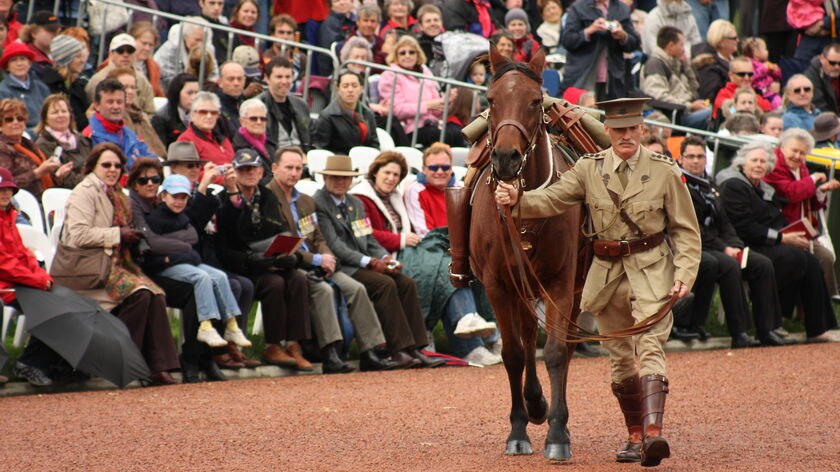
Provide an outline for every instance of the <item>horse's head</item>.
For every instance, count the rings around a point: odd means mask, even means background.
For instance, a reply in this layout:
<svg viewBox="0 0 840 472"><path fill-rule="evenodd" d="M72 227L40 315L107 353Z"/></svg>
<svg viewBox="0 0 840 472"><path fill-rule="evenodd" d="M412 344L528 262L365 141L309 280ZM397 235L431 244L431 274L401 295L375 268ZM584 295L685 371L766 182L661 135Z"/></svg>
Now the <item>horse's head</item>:
<svg viewBox="0 0 840 472"><path fill-rule="evenodd" d="M487 96L489 103L489 137L492 147L491 160L498 180L509 181L515 179L521 174L528 154L533 150L536 140L544 126L543 119L542 71L545 63L545 55L542 50L538 51L528 64L514 62L500 54L494 45L490 47L491 70L493 77L488 89Z"/></svg>

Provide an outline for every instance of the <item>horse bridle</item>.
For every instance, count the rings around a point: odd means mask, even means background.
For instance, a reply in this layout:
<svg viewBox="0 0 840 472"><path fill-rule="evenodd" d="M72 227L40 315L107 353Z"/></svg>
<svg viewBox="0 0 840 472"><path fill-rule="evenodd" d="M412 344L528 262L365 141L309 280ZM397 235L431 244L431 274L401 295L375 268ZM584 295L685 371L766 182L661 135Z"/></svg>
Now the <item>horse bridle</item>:
<svg viewBox="0 0 840 472"><path fill-rule="evenodd" d="M522 159L522 163L515 175L514 180L521 180L521 176L526 166L529 155L535 150L540 131L549 123L548 116L540 106L540 118L541 124L535 127L530 137L524 126L519 122L513 119L504 119L488 134L486 143L488 148L493 150L493 144L497 139L499 131L506 126L511 126L518 130L522 136L526 139L527 145ZM495 180L500 181L495 165L491 158L490 167L491 175ZM489 124L491 117L489 111L488 111L486 118Z"/></svg>

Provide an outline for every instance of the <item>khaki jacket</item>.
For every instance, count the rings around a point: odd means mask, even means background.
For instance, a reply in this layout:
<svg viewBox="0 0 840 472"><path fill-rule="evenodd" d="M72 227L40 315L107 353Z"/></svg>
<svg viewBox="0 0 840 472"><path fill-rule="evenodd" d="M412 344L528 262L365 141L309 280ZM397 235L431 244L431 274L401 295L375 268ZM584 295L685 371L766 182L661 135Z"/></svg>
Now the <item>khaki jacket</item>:
<svg viewBox="0 0 840 472"><path fill-rule="evenodd" d="M621 205L646 235L664 231L671 237L676 253L672 254L666 241L653 249L628 256L615 261L594 258L589 270L582 295L581 307L597 314L605 307L612 294L604 291L607 286L616 287L612 282L626 274L641 309L650 316L658 309L677 279L691 287L695 279L700 259L701 243L698 225L689 192L682 179L681 171L672 159L649 151L642 146L639 158L624 190L613 170L616 157L611 148L596 154L586 155L557 182L544 189L525 192L519 205L522 218L537 218L554 216L577 204L585 203L590 211L597 238L609 240L636 239L635 235L619 216L619 212L610 198L607 188L621 195Z"/></svg>

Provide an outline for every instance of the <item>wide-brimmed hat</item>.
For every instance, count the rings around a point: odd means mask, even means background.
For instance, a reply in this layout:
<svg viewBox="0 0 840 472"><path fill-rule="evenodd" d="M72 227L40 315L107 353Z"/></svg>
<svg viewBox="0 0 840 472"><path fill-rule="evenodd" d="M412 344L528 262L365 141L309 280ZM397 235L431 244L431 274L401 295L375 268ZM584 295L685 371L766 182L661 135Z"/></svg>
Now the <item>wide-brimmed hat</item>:
<svg viewBox="0 0 840 472"><path fill-rule="evenodd" d="M614 100L599 102L595 105L605 111L605 118L604 125L610 128L624 128L643 124L644 120L642 113L645 104L652 99L649 98L623 98Z"/></svg>
<svg viewBox="0 0 840 472"><path fill-rule="evenodd" d="M353 177L361 175L360 173L354 170L352 160L349 156L339 155L328 156L324 170L314 172L324 175L340 176Z"/></svg>
<svg viewBox="0 0 840 472"><path fill-rule="evenodd" d="M828 141L834 141L840 132L840 120L834 112L823 112L818 115L814 121L813 128L810 132L817 142Z"/></svg>
<svg viewBox="0 0 840 472"><path fill-rule="evenodd" d="M15 182L12 174L10 170L4 167L0 167L0 188L13 188L13 194L16 194L18 192L19 188Z"/></svg>
<svg viewBox="0 0 840 472"><path fill-rule="evenodd" d="M199 155L193 142L185 141L177 141L170 144L167 151L167 159L164 165L171 165L172 163L183 162L206 162L206 160L200 159Z"/></svg>
<svg viewBox="0 0 840 472"><path fill-rule="evenodd" d="M34 53L23 42L15 41L5 47L2 54L0 57L0 69L5 69L10 59L16 56L26 56L31 62L34 58Z"/></svg>

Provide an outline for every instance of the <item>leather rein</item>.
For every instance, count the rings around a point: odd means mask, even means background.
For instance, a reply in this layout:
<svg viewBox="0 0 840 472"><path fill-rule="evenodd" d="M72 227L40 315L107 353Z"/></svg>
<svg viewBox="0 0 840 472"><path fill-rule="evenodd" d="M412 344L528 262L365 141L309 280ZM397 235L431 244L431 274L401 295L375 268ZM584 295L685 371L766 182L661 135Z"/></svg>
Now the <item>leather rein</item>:
<svg viewBox="0 0 840 472"><path fill-rule="evenodd" d="M560 342L576 344L591 341L605 341L623 338L639 334L649 330L660 321L665 318L678 298L674 295L654 314L628 328L605 334L594 333L579 326L571 316L559 308L541 282L531 261L523 248L518 228L510 207L497 204L500 220L497 230L498 237L509 245L510 251L503 251L506 269L518 296L534 320L548 332L557 335ZM595 153L601 150L592 138L585 130L580 122L584 112L578 108L556 103L543 113L539 124L530 138L521 123L511 119L502 120L495 129L488 131L487 145L490 149L502 126L514 126L529 142L522 164L514 177L521 184L516 187L521 200L525 183L521 176L527 163L527 156L535 150L537 137L549 127L561 130L573 147L580 153ZM567 322L564 326L547 324L547 320L542 320L536 311L536 301L541 298L544 302L547 312L549 307L556 311ZM499 180L491 159L491 173L488 183L491 187L491 196L495 194ZM552 149L548 148L548 159L554 159ZM517 220L522 221L521 215Z"/></svg>

